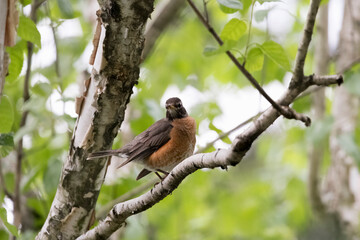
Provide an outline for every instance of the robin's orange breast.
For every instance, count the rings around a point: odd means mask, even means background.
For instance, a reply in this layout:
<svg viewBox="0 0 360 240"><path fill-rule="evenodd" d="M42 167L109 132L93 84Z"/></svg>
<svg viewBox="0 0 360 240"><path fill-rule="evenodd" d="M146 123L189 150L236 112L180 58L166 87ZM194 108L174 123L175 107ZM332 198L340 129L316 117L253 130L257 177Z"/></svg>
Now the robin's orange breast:
<svg viewBox="0 0 360 240"><path fill-rule="evenodd" d="M151 155L145 162L145 166L150 170L155 171L159 169L168 172L172 170L176 165L186 158L192 155L193 153L196 141L195 134L196 136L196 121L191 117L189 116L185 118L176 119L172 121L173 128L170 133L170 140L164 145Z"/></svg>

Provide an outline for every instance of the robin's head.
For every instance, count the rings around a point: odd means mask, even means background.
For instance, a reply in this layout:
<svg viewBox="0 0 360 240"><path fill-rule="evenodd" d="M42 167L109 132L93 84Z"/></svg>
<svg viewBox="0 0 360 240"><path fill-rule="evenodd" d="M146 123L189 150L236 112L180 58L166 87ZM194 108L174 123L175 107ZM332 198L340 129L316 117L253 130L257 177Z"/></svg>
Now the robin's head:
<svg viewBox="0 0 360 240"><path fill-rule="evenodd" d="M175 119L178 119L183 118L188 116L186 109L184 108L180 99L176 97L172 97L174 98L169 98L166 102L165 107L166 105L166 118L170 120L171 121Z"/></svg>

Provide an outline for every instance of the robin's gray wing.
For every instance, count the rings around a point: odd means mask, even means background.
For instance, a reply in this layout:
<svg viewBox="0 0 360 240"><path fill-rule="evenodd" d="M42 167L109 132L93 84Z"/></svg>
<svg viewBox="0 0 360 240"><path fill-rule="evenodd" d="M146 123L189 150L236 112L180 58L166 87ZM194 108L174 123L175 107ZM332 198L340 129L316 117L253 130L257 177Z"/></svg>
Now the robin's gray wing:
<svg viewBox="0 0 360 240"><path fill-rule="evenodd" d="M152 125L146 130L137 136L130 142L121 149L121 153L128 155L128 161L131 161L135 159L144 159L148 157L156 151L170 140L170 133L173 127L170 121L164 118L156 122Z"/></svg>
<svg viewBox="0 0 360 240"><path fill-rule="evenodd" d="M88 159L90 159L108 156L115 155L120 156L122 155L128 157L128 159L118 167L121 167L135 159L144 159L148 157L162 146L167 143L170 139L170 132L173 127L170 121L164 118L156 122L152 125L146 130L137 136L130 142L120 149L114 150L107 150L93 153L88 156Z"/></svg>

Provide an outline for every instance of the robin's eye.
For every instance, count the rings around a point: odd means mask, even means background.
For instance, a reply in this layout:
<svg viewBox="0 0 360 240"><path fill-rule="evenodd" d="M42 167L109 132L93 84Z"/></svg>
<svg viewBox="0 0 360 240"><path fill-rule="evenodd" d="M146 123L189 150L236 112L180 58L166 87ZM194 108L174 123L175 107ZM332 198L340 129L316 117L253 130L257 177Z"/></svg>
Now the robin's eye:
<svg viewBox="0 0 360 240"><path fill-rule="evenodd" d="M182 106L181 103L177 103L176 106L178 108L180 108Z"/></svg>

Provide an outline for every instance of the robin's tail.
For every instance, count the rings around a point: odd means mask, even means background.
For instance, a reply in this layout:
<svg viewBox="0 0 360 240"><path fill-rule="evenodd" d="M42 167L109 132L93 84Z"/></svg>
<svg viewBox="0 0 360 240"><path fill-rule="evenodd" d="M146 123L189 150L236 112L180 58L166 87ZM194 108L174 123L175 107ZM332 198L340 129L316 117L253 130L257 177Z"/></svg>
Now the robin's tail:
<svg viewBox="0 0 360 240"><path fill-rule="evenodd" d="M105 150L103 151L95 152L88 155L87 160L95 159L96 158L100 158L110 156L116 155L114 156L125 157L126 159L127 155L123 153L118 151L119 150Z"/></svg>

